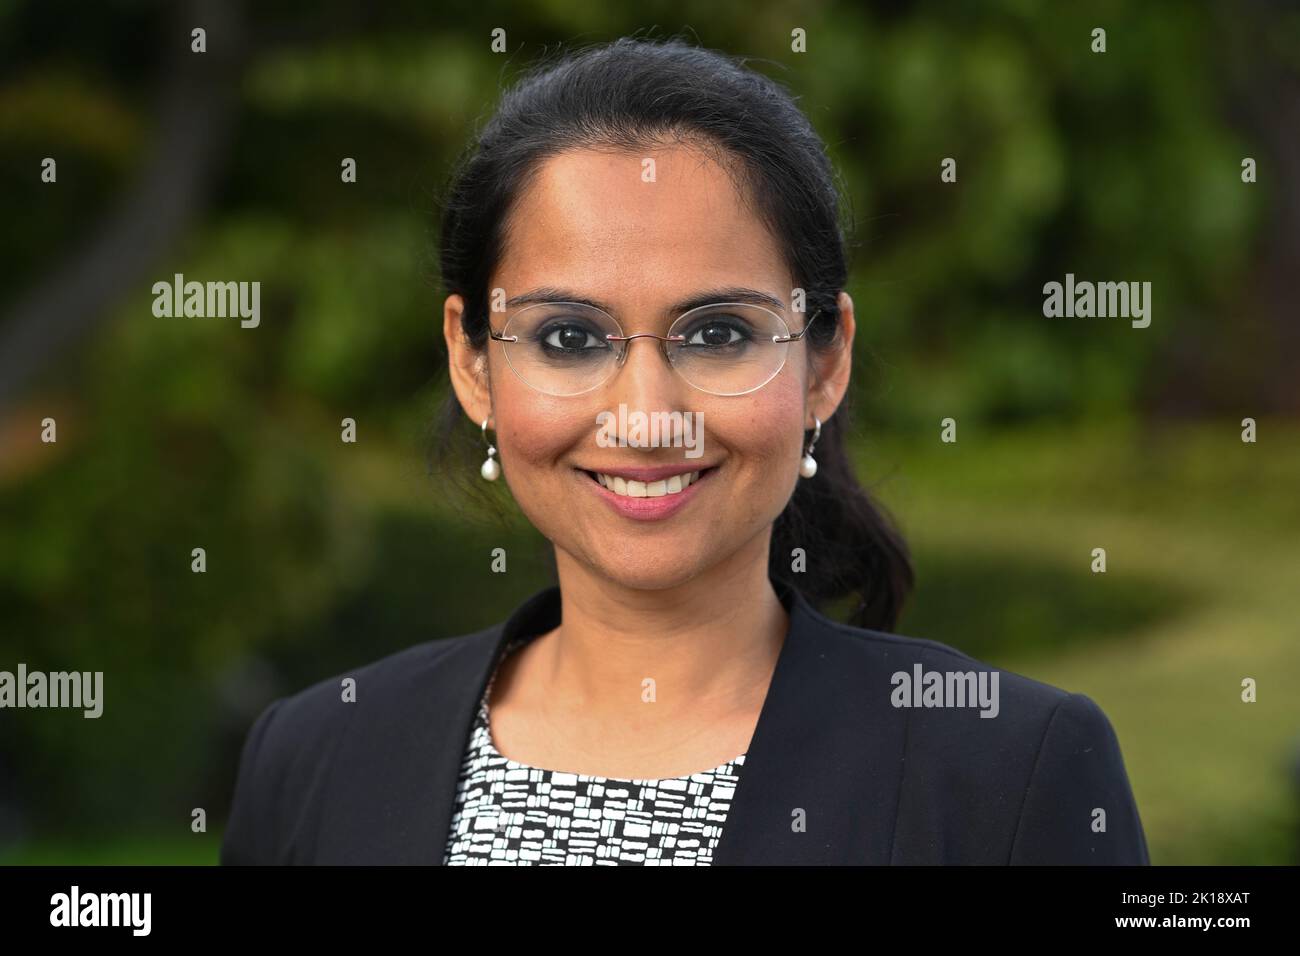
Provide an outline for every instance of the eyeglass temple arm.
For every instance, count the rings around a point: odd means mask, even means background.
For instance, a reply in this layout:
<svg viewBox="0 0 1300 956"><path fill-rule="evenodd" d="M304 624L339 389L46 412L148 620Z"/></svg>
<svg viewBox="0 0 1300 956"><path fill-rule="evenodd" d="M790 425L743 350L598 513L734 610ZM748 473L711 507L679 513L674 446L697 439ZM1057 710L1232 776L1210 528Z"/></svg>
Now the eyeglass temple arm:
<svg viewBox="0 0 1300 956"><path fill-rule="evenodd" d="M804 328L797 332L784 336L773 336L771 340L775 343L783 343L802 339L817 316L821 314L823 310L819 309L806 321Z"/></svg>

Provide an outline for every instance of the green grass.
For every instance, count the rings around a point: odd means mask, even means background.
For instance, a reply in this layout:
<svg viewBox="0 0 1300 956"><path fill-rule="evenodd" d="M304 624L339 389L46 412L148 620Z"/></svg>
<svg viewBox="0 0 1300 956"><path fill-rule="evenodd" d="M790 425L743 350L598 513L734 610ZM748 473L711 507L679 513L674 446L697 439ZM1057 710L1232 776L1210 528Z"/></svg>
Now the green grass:
<svg viewBox="0 0 1300 956"><path fill-rule="evenodd" d="M220 834L196 834L184 839L161 835L133 834L114 840L88 838L83 840L67 839L35 841L0 857L0 865L16 866L174 865L217 865L221 839Z"/></svg>
<svg viewBox="0 0 1300 956"><path fill-rule="evenodd" d="M891 476L875 490L899 520L915 552L920 582L898 630L943 641L994 664L1093 697L1116 727L1155 864L1295 863L1297 795L1292 768L1300 743L1300 435L1296 426L1263 423L1260 444L1244 445L1234 422L1141 433L1127 428L962 435L956 445L876 442L860 450L861 474ZM1248 676L1258 682L1258 702L1241 702L1241 681ZM1107 549L1107 573L1090 571L1095 546Z"/></svg>

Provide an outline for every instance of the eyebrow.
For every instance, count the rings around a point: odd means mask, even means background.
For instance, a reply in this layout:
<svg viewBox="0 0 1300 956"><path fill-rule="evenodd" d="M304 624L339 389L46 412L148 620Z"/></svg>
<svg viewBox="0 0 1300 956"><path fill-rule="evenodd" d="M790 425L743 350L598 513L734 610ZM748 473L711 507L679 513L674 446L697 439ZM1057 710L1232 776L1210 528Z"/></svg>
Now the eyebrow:
<svg viewBox="0 0 1300 956"><path fill-rule="evenodd" d="M744 287L723 287L703 290L667 307L662 315L668 319L702 306L727 302L740 302L769 307L784 312L786 307L782 301L770 294ZM613 314L615 310L610 305L562 288L542 287L511 298L506 303L507 308L524 304L570 302L582 304Z"/></svg>

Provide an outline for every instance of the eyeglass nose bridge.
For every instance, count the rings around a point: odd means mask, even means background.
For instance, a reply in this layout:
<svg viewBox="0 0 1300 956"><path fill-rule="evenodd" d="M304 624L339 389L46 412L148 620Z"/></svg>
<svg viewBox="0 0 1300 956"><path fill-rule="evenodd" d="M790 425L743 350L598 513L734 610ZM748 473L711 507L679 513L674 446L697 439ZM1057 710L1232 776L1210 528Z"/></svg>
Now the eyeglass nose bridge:
<svg viewBox="0 0 1300 956"><path fill-rule="evenodd" d="M670 342L685 342L685 336L680 334L672 335L661 335L654 333L642 332L629 335L619 335L608 333L604 336L607 342L627 343L636 338L645 337L655 339L660 342L660 350L671 365L676 366L663 343ZM618 367L622 367L630 351L628 345L624 345L618 350L617 363Z"/></svg>
<svg viewBox="0 0 1300 956"><path fill-rule="evenodd" d="M674 335L664 336L653 333L643 332L630 335L623 335L605 334L606 341L629 341L632 339L640 337L648 337L658 339L662 341L685 341L685 335Z"/></svg>

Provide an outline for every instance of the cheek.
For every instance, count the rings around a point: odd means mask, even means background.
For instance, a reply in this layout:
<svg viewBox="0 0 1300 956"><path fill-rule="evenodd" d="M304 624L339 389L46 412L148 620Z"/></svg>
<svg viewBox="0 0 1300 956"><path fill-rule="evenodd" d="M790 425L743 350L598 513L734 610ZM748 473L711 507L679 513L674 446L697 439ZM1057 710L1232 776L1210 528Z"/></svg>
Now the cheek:
<svg viewBox="0 0 1300 956"><path fill-rule="evenodd" d="M773 520L785 506L797 480L803 440L803 391L798 376L782 374L755 393L729 400L720 399L705 409L706 441L711 440L721 447L731 467L735 493L728 498L725 508L729 513L717 516L731 524L744 526Z"/></svg>
<svg viewBox="0 0 1300 956"><path fill-rule="evenodd" d="M596 412L574 398L560 398L543 395L516 381L512 385L499 387L494 394L497 445L506 483L521 510L541 531L555 531L547 526L557 506L569 492L568 484L575 476L567 460L577 450L590 445L596 430L595 419Z"/></svg>
<svg viewBox="0 0 1300 956"><path fill-rule="evenodd" d="M502 360L499 365L494 359L492 370L493 376L491 387L496 442L507 476L513 471L516 476L554 460L571 443L573 430L579 426L574 415L573 401L545 395L529 387L519 380ZM528 480L535 481L541 476L533 474Z"/></svg>
<svg viewBox="0 0 1300 956"><path fill-rule="evenodd" d="M544 536L551 538L558 531L552 525L556 515L563 512L566 490L561 482L567 477L557 465L556 460L574 445L571 421L550 407L550 403L539 401L534 404L515 404L509 412L499 415L497 438L504 479L519 510Z"/></svg>
<svg viewBox="0 0 1300 956"><path fill-rule="evenodd" d="M508 410L497 415L502 458L518 464L518 468L541 467L551 462L567 448L572 445L573 435L577 426L571 415L566 415L547 400L532 400L523 395L526 401L507 405Z"/></svg>
<svg viewBox="0 0 1300 956"><path fill-rule="evenodd" d="M789 368L752 397L761 396L753 407L751 430L755 432L748 463L757 489L753 496L752 518L756 521L775 520L787 503L799 480L798 469L804 442L804 386L801 377Z"/></svg>
<svg viewBox="0 0 1300 956"><path fill-rule="evenodd" d="M725 430L730 437L728 442L758 467L780 467L783 463L797 468L797 456L801 445L804 408L802 383L797 375L782 373L757 392L736 400L745 402L744 406L726 410L726 418L719 414L719 431Z"/></svg>

